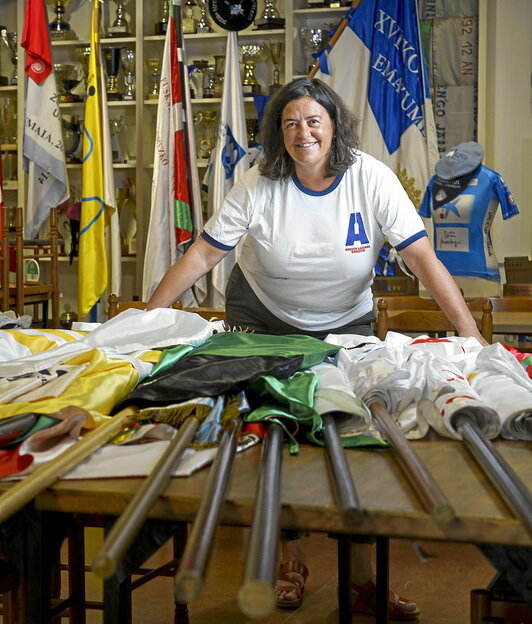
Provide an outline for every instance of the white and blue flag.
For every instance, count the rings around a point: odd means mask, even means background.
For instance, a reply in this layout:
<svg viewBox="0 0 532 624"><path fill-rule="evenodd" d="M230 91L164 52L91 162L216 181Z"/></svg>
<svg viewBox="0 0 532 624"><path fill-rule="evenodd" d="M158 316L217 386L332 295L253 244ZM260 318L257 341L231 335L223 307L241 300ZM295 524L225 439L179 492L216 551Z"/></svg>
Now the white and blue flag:
<svg viewBox="0 0 532 624"><path fill-rule="evenodd" d="M238 40L236 31L229 31L227 41L224 83L222 95L221 111L217 142L211 161L210 179L208 183L209 193L209 218L220 208L227 193L243 173L249 169L248 144L240 70ZM225 307L225 288L231 271L236 261L235 250L233 250L219 263L213 268L211 276L212 282L211 303L212 307Z"/></svg>
<svg viewBox="0 0 532 624"><path fill-rule="evenodd" d="M350 9L346 16L347 25L332 48L319 56L320 68L315 77L324 81L338 93L359 120L360 149L386 163L398 176L414 204L419 207L425 189L439 157L429 90L420 38L415 0L364 0L358 7Z"/></svg>

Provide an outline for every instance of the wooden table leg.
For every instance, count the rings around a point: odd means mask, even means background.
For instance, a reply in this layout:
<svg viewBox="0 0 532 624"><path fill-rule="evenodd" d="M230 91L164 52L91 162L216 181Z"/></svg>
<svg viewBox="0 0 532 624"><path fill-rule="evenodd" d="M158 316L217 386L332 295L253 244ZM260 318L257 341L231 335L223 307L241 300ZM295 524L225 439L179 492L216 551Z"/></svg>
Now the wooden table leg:
<svg viewBox="0 0 532 624"><path fill-rule="evenodd" d="M389 620L388 607L389 583L389 538L385 537L376 537L376 571L377 575L376 586L376 624L388 624Z"/></svg>
<svg viewBox="0 0 532 624"><path fill-rule="evenodd" d="M352 620L351 578L351 537L348 535L339 535L335 536L337 540L338 566L338 579L339 585L338 596L339 618L340 624L349 624Z"/></svg>

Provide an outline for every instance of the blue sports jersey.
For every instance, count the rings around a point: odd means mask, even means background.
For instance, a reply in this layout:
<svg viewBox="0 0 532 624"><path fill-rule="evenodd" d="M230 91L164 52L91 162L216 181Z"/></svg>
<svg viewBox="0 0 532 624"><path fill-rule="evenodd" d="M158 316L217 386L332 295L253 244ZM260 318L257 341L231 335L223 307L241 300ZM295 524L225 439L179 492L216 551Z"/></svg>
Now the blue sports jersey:
<svg viewBox="0 0 532 624"><path fill-rule="evenodd" d="M507 219L519 213L518 209L507 185L499 174L482 165L463 191L453 200L435 209L432 192L436 175L432 177L427 187L419 213L423 217L432 218L434 227L434 247L437 256L452 275L477 277L497 281L501 280L490 234L490 228L498 206L501 206L503 218Z"/></svg>

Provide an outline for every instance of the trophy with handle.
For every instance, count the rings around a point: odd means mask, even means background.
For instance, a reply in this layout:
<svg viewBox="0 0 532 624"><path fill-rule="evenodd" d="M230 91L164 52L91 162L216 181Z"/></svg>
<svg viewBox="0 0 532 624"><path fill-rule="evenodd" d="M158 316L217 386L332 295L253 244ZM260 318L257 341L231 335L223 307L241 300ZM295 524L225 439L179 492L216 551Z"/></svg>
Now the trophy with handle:
<svg viewBox="0 0 532 624"><path fill-rule="evenodd" d="M77 38L70 25L64 19L65 9L73 0L46 0L50 6L54 6L54 11L56 15L55 19L49 23L49 29L50 37L55 40L69 40Z"/></svg>
<svg viewBox="0 0 532 624"><path fill-rule="evenodd" d="M299 29L300 36L304 43L306 49L310 51L313 54L321 52L327 44L329 27L321 27L313 28L302 26ZM312 67L312 63L309 67L309 72Z"/></svg>
<svg viewBox="0 0 532 624"><path fill-rule="evenodd" d="M264 60L265 56L265 46L258 44L247 44L242 46L241 45L242 60L244 64L244 75L242 83L243 91L243 95L261 94L261 85L259 84L255 75L255 63Z"/></svg>
<svg viewBox="0 0 532 624"><path fill-rule="evenodd" d="M131 36L131 33L128 20L127 21L125 6L128 4L129 0L121 0L116 3L116 12L114 21L108 29L108 37L124 37Z"/></svg>
<svg viewBox="0 0 532 624"><path fill-rule="evenodd" d="M4 26L0 26L0 37L9 51L11 63L13 64L13 71L7 82L11 85L18 85L18 75L17 71L18 61L17 38L17 32L8 32Z"/></svg>
<svg viewBox="0 0 532 624"><path fill-rule="evenodd" d="M135 77L134 73L135 65L135 49L123 48L120 52L120 56L121 64L125 74L126 91L123 95L123 99L127 101L135 100Z"/></svg>
<svg viewBox="0 0 532 624"><path fill-rule="evenodd" d="M280 71L279 66L284 50L284 42L271 41L267 43L264 41L264 46L272 61L273 67L272 84L268 86L269 95L272 95L282 86L280 82Z"/></svg>

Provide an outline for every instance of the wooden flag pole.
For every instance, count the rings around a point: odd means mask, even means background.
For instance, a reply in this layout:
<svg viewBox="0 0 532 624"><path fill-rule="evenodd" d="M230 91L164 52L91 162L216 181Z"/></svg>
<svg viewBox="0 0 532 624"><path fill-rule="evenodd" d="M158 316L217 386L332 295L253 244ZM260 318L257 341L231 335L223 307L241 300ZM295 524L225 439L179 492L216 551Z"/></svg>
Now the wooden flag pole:
<svg viewBox="0 0 532 624"><path fill-rule="evenodd" d="M259 478L247 553L243 581L238 593L238 604L241 610L247 617L254 618L265 617L274 609L275 599L273 586L277 559L277 547L279 536L280 480L282 460L283 431L280 425L270 422L267 426L267 435L264 441L259 469Z"/></svg>
<svg viewBox="0 0 532 624"><path fill-rule="evenodd" d="M114 573L140 530L153 503L166 487L174 469L192 440L200 424L200 419L193 416L185 420L150 474L144 481L125 509L116 521L101 547L93 559L91 569L99 577L108 578Z"/></svg>
<svg viewBox="0 0 532 624"><path fill-rule="evenodd" d="M349 524L360 524L363 518L363 514L349 467L347 463L345 455L338 432L335 419L333 414L322 414L324 429L325 447L331 474L332 485L339 510L345 521Z"/></svg>
<svg viewBox="0 0 532 624"><path fill-rule="evenodd" d="M512 511L522 522L528 531L532 533L532 499L530 493L525 485L492 444L474 423L464 416L459 416L455 424L456 430L460 435L475 459L484 471L500 495Z"/></svg>
<svg viewBox="0 0 532 624"><path fill-rule="evenodd" d="M134 420L138 412L135 407L128 407L114 416L104 424L89 433L51 462L44 464L0 496L0 524L6 520L67 472L73 468L95 451L106 443Z"/></svg>
<svg viewBox="0 0 532 624"><path fill-rule="evenodd" d="M391 445L406 475L409 479L427 512L431 515L434 520L440 523L448 523L455 520L455 512L447 498L421 460L408 443L403 434L385 408L380 402L373 401L369 403L369 408L379 428Z"/></svg>
<svg viewBox="0 0 532 624"><path fill-rule="evenodd" d="M240 418L230 419L225 428L215 460L210 470L208 479L199 509L197 513L175 578L174 593L176 601L180 603L189 603L200 597L203 591L205 571L210 557L215 532L219 519L222 506L224 502L239 438L242 422Z"/></svg>
<svg viewBox="0 0 532 624"><path fill-rule="evenodd" d="M332 48L335 44L338 39L345 29L348 21L345 15L340 22L333 35L327 45ZM313 78L319 69L319 59L316 59L308 75L309 78ZM351 4L351 8L357 8L361 4L362 0L354 0Z"/></svg>

